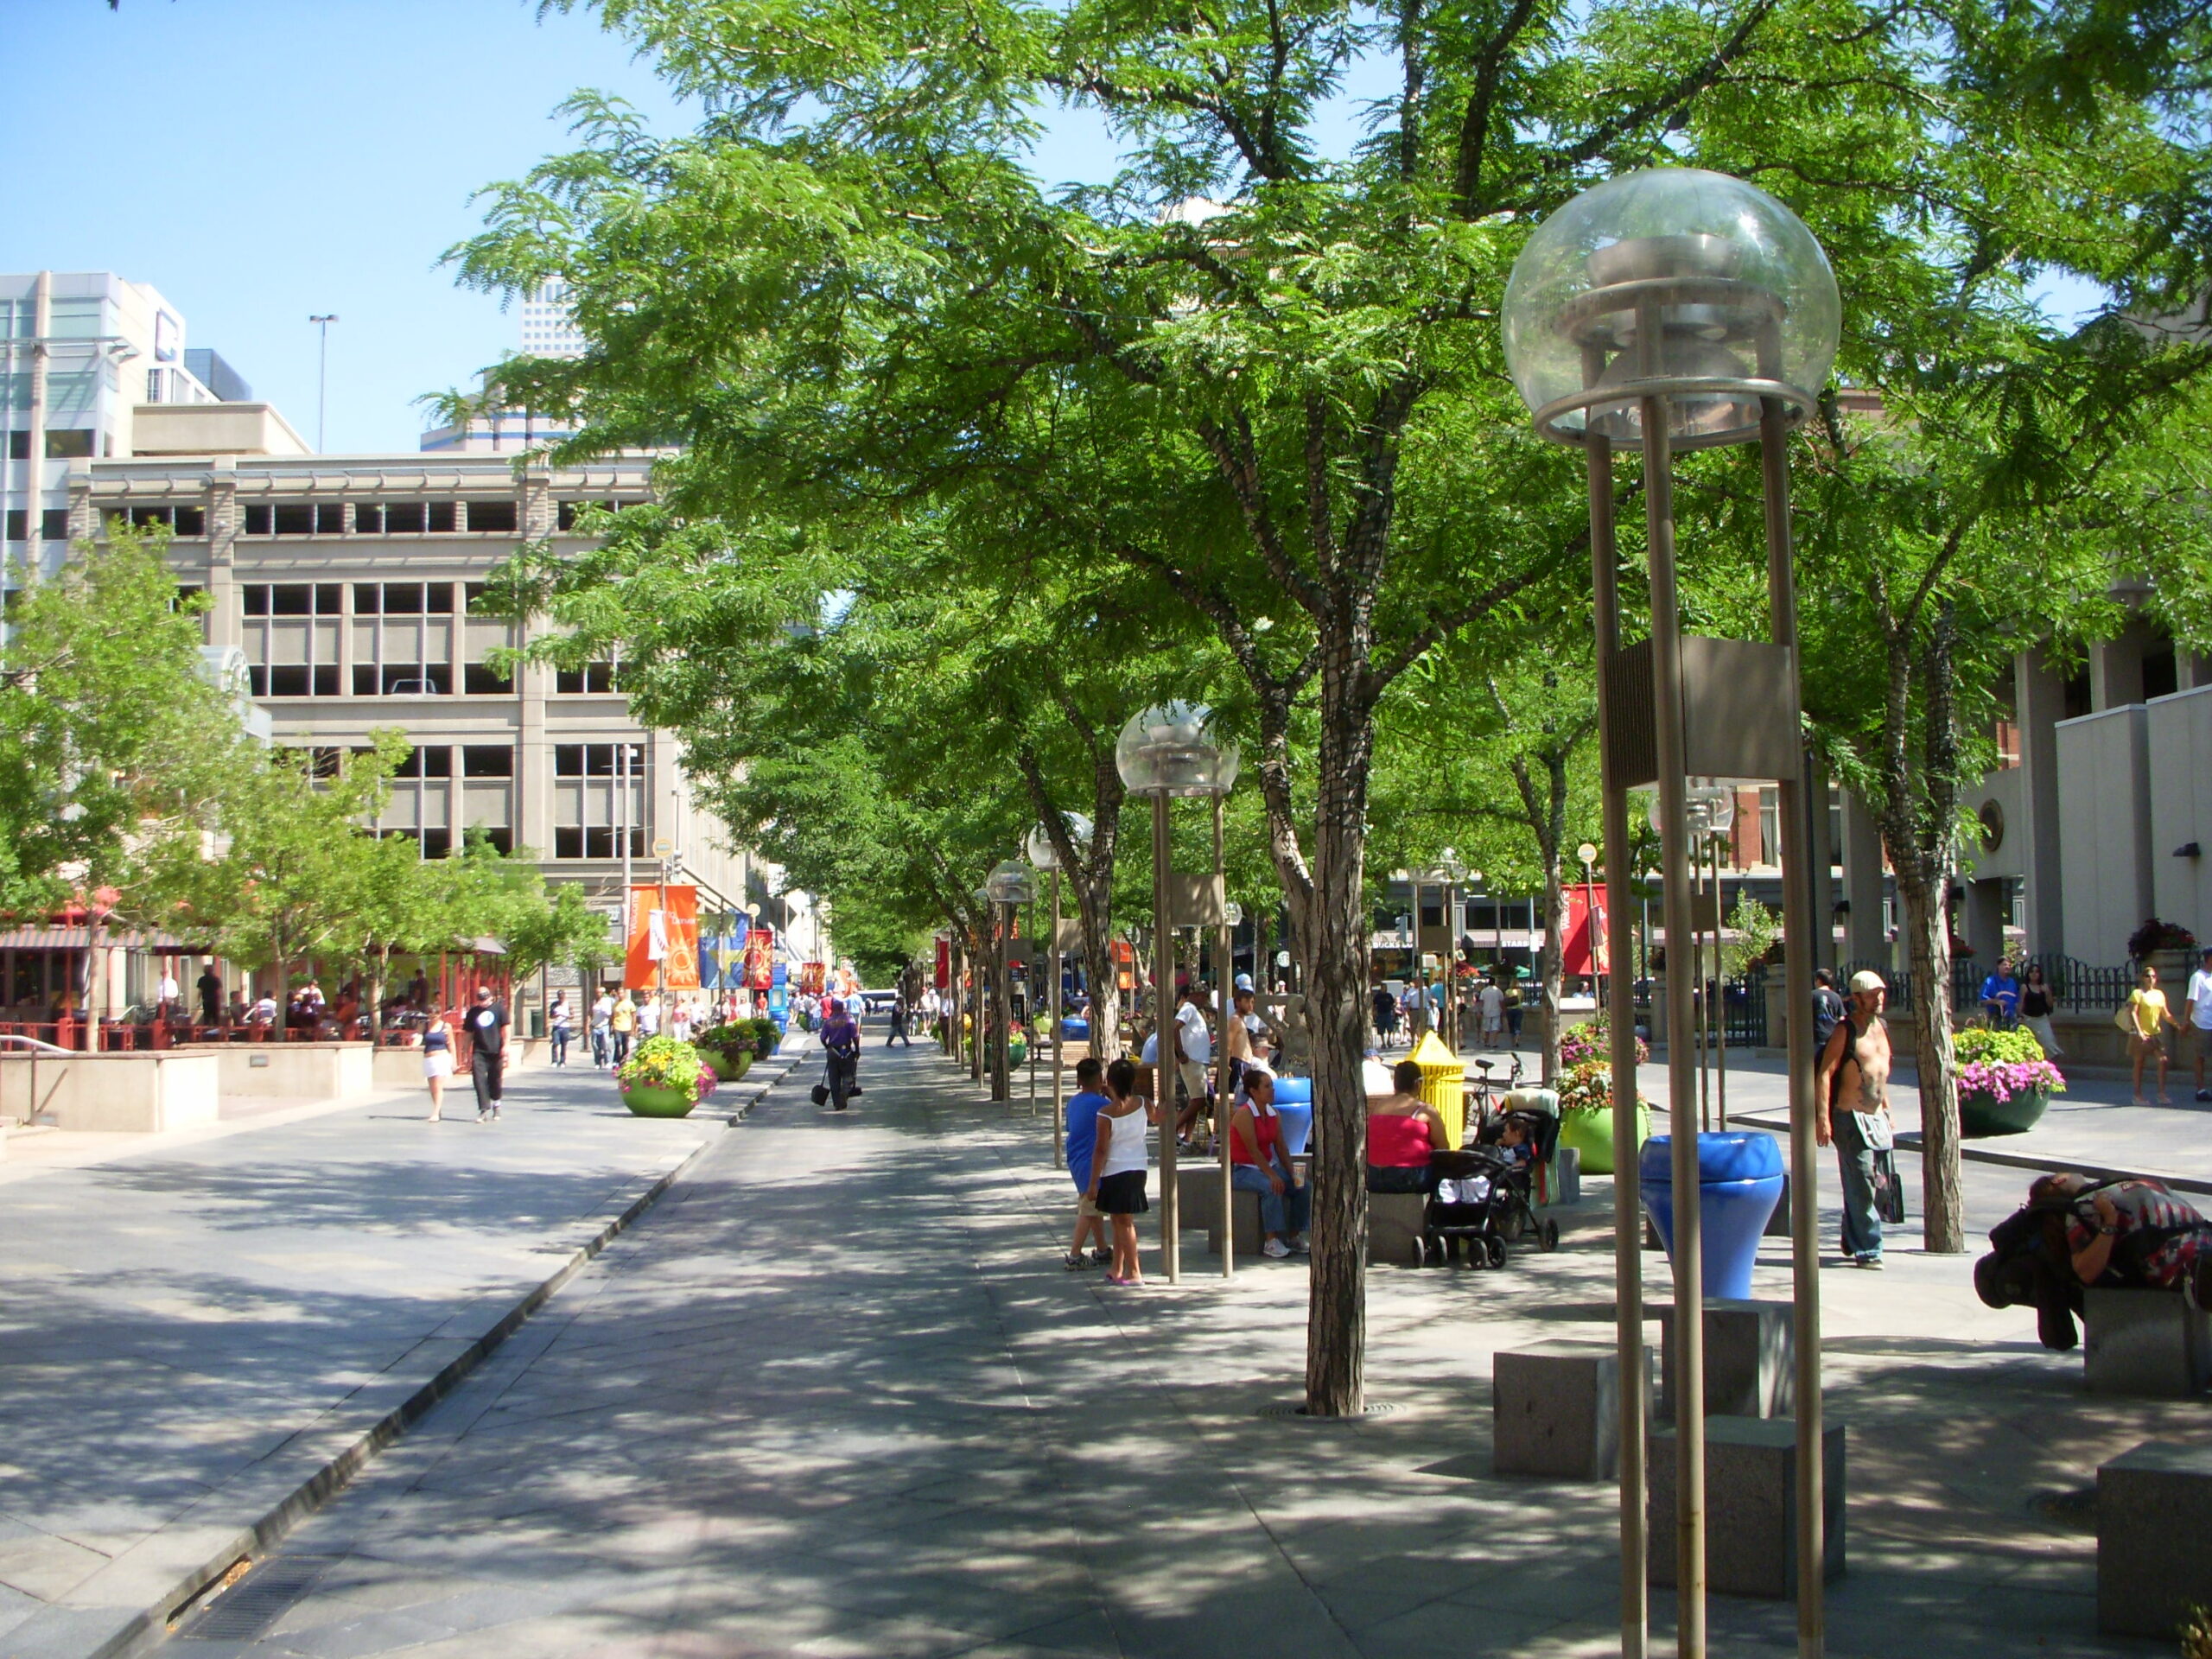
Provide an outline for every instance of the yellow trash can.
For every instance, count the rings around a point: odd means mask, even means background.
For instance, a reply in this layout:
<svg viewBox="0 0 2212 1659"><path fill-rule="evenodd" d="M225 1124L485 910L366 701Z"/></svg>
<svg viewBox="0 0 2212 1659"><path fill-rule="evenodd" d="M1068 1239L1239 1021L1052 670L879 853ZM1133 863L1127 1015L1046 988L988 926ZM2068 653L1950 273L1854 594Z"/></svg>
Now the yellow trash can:
<svg viewBox="0 0 2212 1659"><path fill-rule="evenodd" d="M1427 1032L1408 1058L1421 1068L1422 1077L1421 1098L1438 1109L1446 1127L1451 1146L1456 1149L1462 1144L1465 1106L1464 1090L1465 1070L1464 1063L1446 1046L1433 1030Z"/></svg>

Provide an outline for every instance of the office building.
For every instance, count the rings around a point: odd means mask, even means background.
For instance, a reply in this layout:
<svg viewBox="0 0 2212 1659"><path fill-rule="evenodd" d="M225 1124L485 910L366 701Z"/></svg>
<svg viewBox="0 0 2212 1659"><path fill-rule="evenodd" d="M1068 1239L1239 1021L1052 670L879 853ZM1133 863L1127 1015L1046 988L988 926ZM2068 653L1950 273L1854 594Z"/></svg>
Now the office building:
<svg viewBox="0 0 2212 1659"><path fill-rule="evenodd" d="M520 454L575 435L577 427L573 418L551 416L543 412L500 407L474 410L467 421L444 424L424 433L419 447L425 452L454 454ZM556 279L531 292L521 302L517 346L518 355L554 358L582 357L587 345L568 308L566 283Z"/></svg>

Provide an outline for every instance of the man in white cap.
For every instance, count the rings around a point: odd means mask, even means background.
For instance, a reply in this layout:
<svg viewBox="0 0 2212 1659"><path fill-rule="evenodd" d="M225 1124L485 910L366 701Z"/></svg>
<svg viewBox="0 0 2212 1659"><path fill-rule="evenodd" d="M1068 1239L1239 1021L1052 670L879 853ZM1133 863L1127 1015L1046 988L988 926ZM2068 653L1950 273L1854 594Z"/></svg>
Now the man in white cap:
<svg viewBox="0 0 2212 1659"><path fill-rule="evenodd" d="M1851 1003L1846 1018L1836 1025L1822 1050L1819 1067L1820 1109L1815 1114L1816 1137L1823 1147L1833 1143L1838 1150L1843 1191L1842 1243L1859 1268L1878 1269L1883 1266L1883 1229L1875 1193L1875 1153L1890 1146L1894 1133L1886 1090L1892 1054L1884 1019L1886 985L1878 973L1862 969L1850 979Z"/></svg>

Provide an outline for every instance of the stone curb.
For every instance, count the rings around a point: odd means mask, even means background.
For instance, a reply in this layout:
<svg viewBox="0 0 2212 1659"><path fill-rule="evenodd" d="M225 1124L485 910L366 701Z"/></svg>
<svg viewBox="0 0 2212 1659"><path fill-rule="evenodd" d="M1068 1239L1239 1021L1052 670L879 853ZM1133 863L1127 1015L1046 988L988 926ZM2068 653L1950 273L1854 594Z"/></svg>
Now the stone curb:
<svg viewBox="0 0 2212 1659"><path fill-rule="evenodd" d="M10 1630L0 1642L3 1659L128 1659L166 1638L168 1620L241 1560L262 1559L292 1529L342 1490L367 1464L432 1408L611 1243L645 1215L716 1142L704 1141L627 1203L574 1243L545 1248L567 1254L557 1268L517 1300L493 1294L460 1313L258 1464L110 1562L54 1604ZM195 1519L194 1511L218 1508L258 1516L243 1528L233 1520ZM766 1082L745 1103L746 1111L788 1073L788 1069Z"/></svg>
<svg viewBox="0 0 2212 1659"><path fill-rule="evenodd" d="M2037 1157L1961 1141L1961 1155L1967 1160L2041 1173L2063 1169L2078 1172L2097 1179L2151 1179L2176 1191L2212 1195L2212 1180L2048 1157ZM1788 1122L1762 1115L1734 1113L1730 1120L1783 1135L1788 1134ZM1923 1138L1919 1131L1906 1131L1895 1136L1898 1150L1922 1153Z"/></svg>

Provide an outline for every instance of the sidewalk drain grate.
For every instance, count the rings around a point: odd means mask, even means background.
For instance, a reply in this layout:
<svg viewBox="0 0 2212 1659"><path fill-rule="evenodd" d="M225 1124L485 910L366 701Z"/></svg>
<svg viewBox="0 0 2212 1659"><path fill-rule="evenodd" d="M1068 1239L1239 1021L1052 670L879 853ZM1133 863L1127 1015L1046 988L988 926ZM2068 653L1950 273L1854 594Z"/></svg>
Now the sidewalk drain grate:
<svg viewBox="0 0 2212 1659"><path fill-rule="evenodd" d="M315 1555L283 1556L249 1573L238 1585L209 1601L178 1634L183 1639L210 1641L249 1641L262 1636L298 1601L336 1557Z"/></svg>
<svg viewBox="0 0 2212 1659"><path fill-rule="evenodd" d="M1329 1419L1310 1418L1305 1405L1283 1403L1262 1407L1257 1414L1263 1418L1313 1421L1349 1421L1344 1419ZM1395 1414L1401 1408L1397 1404L1386 1402L1372 1402L1364 1404L1359 1414L1360 1418L1372 1418Z"/></svg>

